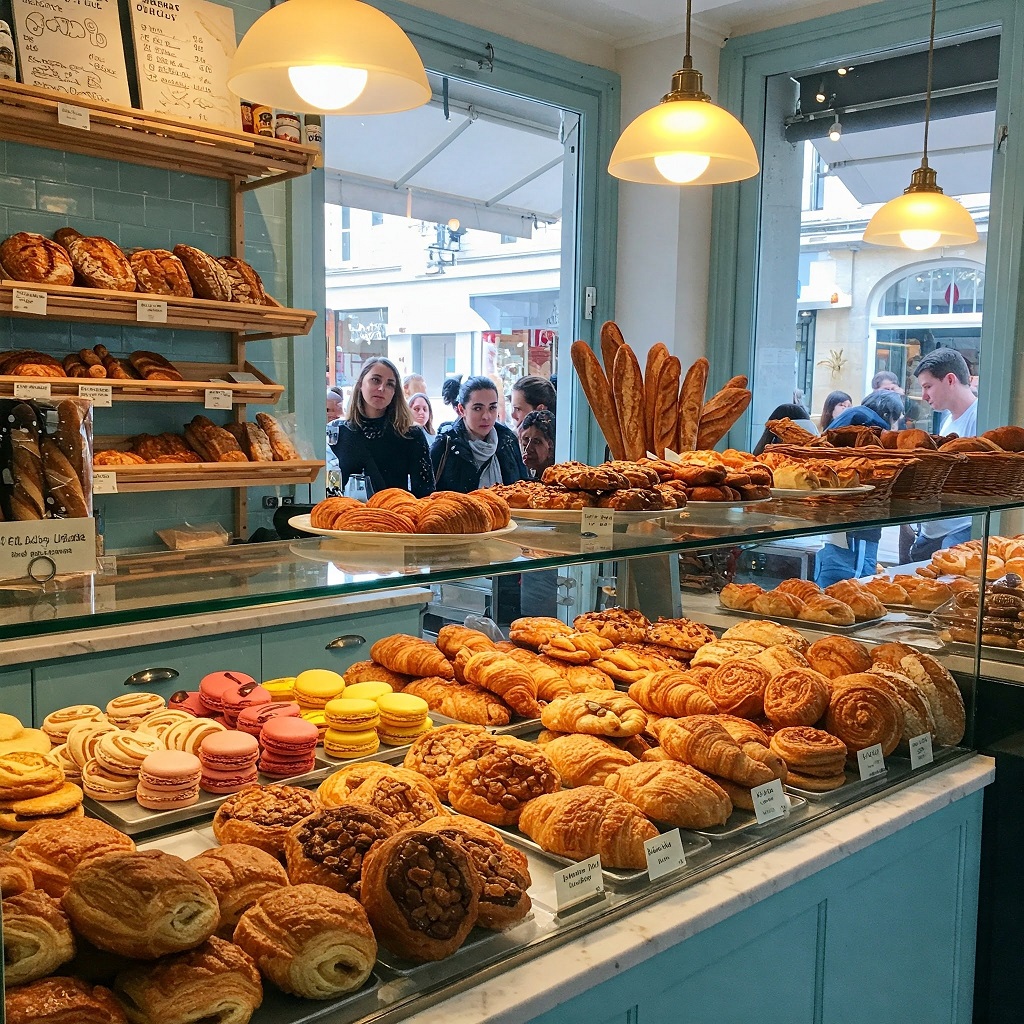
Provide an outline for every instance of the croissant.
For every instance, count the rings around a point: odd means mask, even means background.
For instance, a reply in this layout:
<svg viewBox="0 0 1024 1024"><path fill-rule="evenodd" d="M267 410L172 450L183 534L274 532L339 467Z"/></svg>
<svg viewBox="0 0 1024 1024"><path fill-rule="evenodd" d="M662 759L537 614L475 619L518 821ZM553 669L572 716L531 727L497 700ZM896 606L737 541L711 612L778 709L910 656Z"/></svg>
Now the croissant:
<svg viewBox="0 0 1024 1024"><path fill-rule="evenodd" d="M617 770L637 763L637 758L632 754L615 746L609 742L596 736L571 734L557 737L544 745L544 752L551 760L566 786L602 785L607 776Z"/></svg>
<svg viewBox="0 0 1024 1024"><path fill-rule="evenodd" d="M533 677L537 685L537 694L538 700L548 703L560 696L571 694L574 690L566 675L529 650L519 648L515 648L505 653L526 668Z"/></svg>
<svg viewBox="0 0 1024 1024"><path fill-rule="evenodd" d="M449 624L444 626L438 631L437 646L448 660L453 660L460 649L468 649L472 651L493 650L495 645L493 641L482 632L467 627L454 624Z"/></svg>
<svg viewBox="0 0 1024 1024"><path fill-rule="evenodd" d="M9 986L21 985L49 975L75 956L75 944L68 918L62 911L58 901L41 890L34 889L4 899L2 906L5 983Z"/></svg>
<svg viewBox="0 0 1024 1024"><path fill-rule="evenodd" d="M761 785L775 778L772 772L766 765L747 756L721 723L709 716L700 715L677 720L665 718L654 723L652 730L661 744L673 759L692 765L710 774L732 780L749 787Z"/></svg>
<svg viewBox="0 0 1024 1024"><path fill-rule="evenodd" d="M370 651L371 659L392 671L416 677L436 676L447 679L455 678L451 663L433 643L405 634L396 634L380 640L373 644Z"/></svg>
<svg viewBox="0 0 1024 1024"><path fill-rule="evenodd" d="M729 715L719 715L717 719L725 728L747 756L766 765L772 772L774 777L786 783L788 775L787 765L779 755L770 749L768 736L758 725L745 719Z"/></svg>
<svg viewBox="0 0 1024 1024"><path fill-rule="evenodd" d="M463 651L456 660L461 663L461 670L466 682L472 683L497 695L517 714L530 718L537 718L541 710L537 700L537 684L530 672L504 652L494 650L480 652L471 655L463 661Z"/></svg>
<svg viewBox="0 0 1024 1024"><path fill-rule="evenodd" d="M669 760L640 762L612 773L604 781L605 787L619 794L635 805L653 820L681 828L704 828L724 824L732 812L732 804L726 792L706 775L689 765Z"/></svg>
<svg viewBox="0 0 1024 1024"><path fill-rule="evenodd" d="M457 685L437 677L429 677L422 679L413 680L402 691L423 698L431 710L465 723L477 725L507 725L511 720L511 711L501 700L490 692L471 684Z"/></svg>
<svg viewBox="0 0 1024 1024"><path fill-rule="evenodd" d="M545 655L538 655L538 660L561 674L568 682L571 688L571 692L581 692L592 689L615 690L614 680L604 672L592 665L573 665Z"/></svg>
<svg viewBox="0 0 1024 1024"><path fill-rule="evenodd" d="M645 711L676 718L697 714L715 714L719 709L705 691L688 680L686 673L673 670L664 670L649 674L629 687L628 696L642 707Z"/></svg>
<svg viewBox="0 0 1024 1024"><path fill-rule="evenodd" d="M526 805L519 820L519 828L548 852L577 861L599 854L603 868L643 869L646 865L644 842L658 836L658 830L637 807L609 789L597 786L584 786L536 797Z"/></svg>
<svg viewBox="0 0 1024 1024"><path fill-rule="evenodd" d="M613 691L587 691L559 698L546 706L541 713L541 722L548 729L561 732L622 737L635 735L643 731L647 724L647 715L640 706L626 695Z"/></svg>

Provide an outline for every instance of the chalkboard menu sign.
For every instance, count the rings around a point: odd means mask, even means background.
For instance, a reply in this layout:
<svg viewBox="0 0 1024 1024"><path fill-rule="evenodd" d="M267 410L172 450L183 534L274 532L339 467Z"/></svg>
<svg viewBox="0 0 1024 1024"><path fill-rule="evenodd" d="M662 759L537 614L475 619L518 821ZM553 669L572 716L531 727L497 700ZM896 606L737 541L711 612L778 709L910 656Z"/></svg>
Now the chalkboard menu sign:
<svg viewBox="0 0 1024 1024"><path fill-rule="evenodd" d="M131 105L117 0L12 0L16 40L22 82L29 85L126 107Z"/></svg>
<svg viewBox="0 0 1024 1024"><path fill-rule="evenodd" d="M227 88L228 69L236 47L233 9L203 0L130 0L130 6L142 109L241 131L239 99Z"/></svg>

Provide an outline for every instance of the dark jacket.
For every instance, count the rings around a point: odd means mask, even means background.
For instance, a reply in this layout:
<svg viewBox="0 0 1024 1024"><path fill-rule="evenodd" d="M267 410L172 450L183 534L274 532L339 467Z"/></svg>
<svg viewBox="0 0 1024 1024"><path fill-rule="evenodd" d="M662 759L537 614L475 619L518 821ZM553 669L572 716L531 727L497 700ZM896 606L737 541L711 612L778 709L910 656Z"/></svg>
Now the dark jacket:
<svg viewBox="0 0 1024 1024"><path fill-rule="evenodd" d="M431 447L431 458L434 469L437 490L448 490L467 493L478 487L481 470L476 467L463 419L459 419L455 423L443 425ZM529 479L529 474L523 462L519 443L514 431L497 422L494 426L498 436L497 456L503 483L507 484Z"/></svg>
<svg viewBox="0 0 1024 1024"><path fill-rule="evenodd" d="M871 409L862 405L847 407L833 419L828 429L835 429L840 427L854 425L859 426L878 427L889 431L891 425Z"/></svg>

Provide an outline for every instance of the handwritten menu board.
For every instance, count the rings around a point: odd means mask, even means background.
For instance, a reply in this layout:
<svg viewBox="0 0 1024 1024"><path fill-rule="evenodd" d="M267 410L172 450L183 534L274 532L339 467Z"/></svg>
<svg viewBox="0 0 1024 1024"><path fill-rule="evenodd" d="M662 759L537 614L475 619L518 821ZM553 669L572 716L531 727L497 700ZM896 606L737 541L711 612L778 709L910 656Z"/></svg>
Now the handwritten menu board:
<svg viewBox="0 0 1024 1024"><path fill-rule="evenodd" d="M127 107L131 105L117 0L12 0L16 39L22 82L58 92Z"/></svg>
<svg viewBox="0 0 1024 1024"><path fill-rule="evenodd" d="M233 9L203 0L132 0L130 6L142 109L236 130L241 130L239 100L227 87L228 70L236 45Z"/></svg>

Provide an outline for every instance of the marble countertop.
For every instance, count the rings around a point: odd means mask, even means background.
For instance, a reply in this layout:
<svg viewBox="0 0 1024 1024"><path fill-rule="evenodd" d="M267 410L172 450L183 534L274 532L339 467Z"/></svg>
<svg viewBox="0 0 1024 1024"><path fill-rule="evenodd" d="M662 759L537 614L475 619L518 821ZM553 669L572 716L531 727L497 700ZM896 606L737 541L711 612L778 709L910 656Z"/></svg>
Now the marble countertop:
<svg viewBox="0 0 1024 1024"><path fill-rule="evenodd" d="M490 1021L512 1024L526 1022L565 1001L707 929L811 875L988 785L994 779L994 760L978 755L804 834L615 922L614 927L603 927L406 1019L423 1024L480 1024ZM567 961L575 965L572 972L565 971Z"/></svg>
<svg viewBox="0 0 1024 1024"><path fill-rule="evenodd" d="M235 632L256 630L426 604L431 598L430 590L420 587L402 587L379 593L293 601L261 605L235 610L200 614L92 629L72 631L0 642L0 667L39 663L42 655L48 661L134 646L150 645Z"/></svg>

